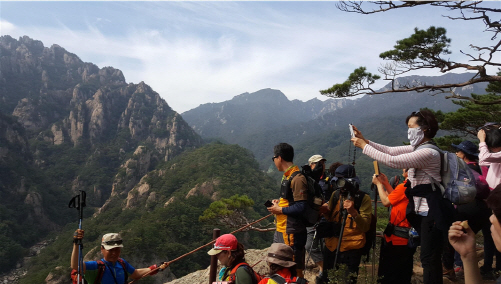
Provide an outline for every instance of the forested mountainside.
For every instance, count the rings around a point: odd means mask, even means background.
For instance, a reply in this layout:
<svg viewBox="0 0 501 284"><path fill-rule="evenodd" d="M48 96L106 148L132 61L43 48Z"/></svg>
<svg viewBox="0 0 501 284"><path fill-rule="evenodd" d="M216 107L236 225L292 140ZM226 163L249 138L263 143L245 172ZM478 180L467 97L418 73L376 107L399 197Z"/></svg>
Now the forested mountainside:
<svg viewBox="0 0 501 284"><path fill-rule="evenodd" d="M119 195L112 197L99 213L91 217L91 212L85 214L83 226L85 231L84 248L85 260L97 259L101 237L104 232L120 232L124 240L123 257L136 267L143 267L163 261L171 260L211 241L213 228L220 227L222 235L236 229L204 221L199 219L212 202L237 195L246 195L254 201L254 206L241 211L249 218L258 218L268 214L263 204L267 199L275 197L278 193L278 185L262 171L249 151L237 145L226 145L218 143L213 143L194 150L188 150L169 161L160 163L155 170L148 172L123 198ZM30 262L28 274L20 283L42 283L49 273L63 276L56 283L69 283L69 258L72 247L71 241L73 232L77 227L77 223L73 222L66 227L54 242ZM208 266L211 261L206 248L172 264L169 270L149 279L141 280L147 283L163 283L175 277L179 277ZM269 245L272 239L272 231L268 233L249 231L236 234L238 238L247 248L263 248ZM269 224L274 219L270 218L262 222ZM135 160L141 160L141 154L137 154Z"/></svg>
<svg viewBox="0 0 501 284"><path fill-rule="evenodd" d="M87 206L90 216L102 206L110 203L110 197L115 196L125 200L128 193L144 175L161 163L171 160L182 152L200 147L204 142L179 115L159 95L143 82L138 84L128 83L120 70L109 67L100 68L93 64L83 62L74 54L57 45L46 47L41 42L25 36L18 39L5 35L0 38L0 195L0 228L0 250L2 258L1 272L11 269L25 254L26 248L50 234L54 234L69 221L78 217L68 210L69 199L81 190L87 191Z"/></svg>

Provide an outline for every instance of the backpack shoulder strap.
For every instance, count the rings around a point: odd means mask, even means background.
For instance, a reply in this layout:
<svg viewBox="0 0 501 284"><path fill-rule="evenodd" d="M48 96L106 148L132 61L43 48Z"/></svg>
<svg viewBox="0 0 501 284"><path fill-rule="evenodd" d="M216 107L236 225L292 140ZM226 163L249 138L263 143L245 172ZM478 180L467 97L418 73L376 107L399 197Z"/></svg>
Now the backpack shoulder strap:
<svg viewBox="0 0 501 284"><path fill-rule="evenodd" d="M97 262L98 266L98 272L95 283L98 284L100 284L102 280L106 267L103 261L102 260L98 260Z"/></svg>
<svg viewBox="0 0 501 284"><path fill-rule="evenodd" d="M277 274L273 274L275 275L270 276L270 280L271 279L277 283L280 284L285 284L286 282L285 277L284 279L281 275Z"/></svg>
<svg viewBox="0 0 501 284"><path fill-rule="evenodd" d="M237 269L241 266L246 266L251 267L245 262L241 262L234 266L231 271L229 277L229 281L230 283L234 283L236 278L236 273ZM247 269L245 270L248 272L250 272Z"/></svg>
<svg viewBox="0 0 501 284"><path fill-rule="evenodd" d="M127 284L128 277L128 273L125 262L121 257L120 259L119 257L118 262L121 264L124 271L124 284Z"/></svg>
<svg viewBox="0 0 501 284"><path fill-rule="evenodd" d="M360 208L363 202L363 200L366 194L364 191L360 191L359 189L359 191L355 196L354 202L354 206L357 211L360 211Z"/></svg>
<svg viewBox="0 0 501 284"><path fill-rule="evenodd" d="M294 172L290 175L288 180L292 181L297 175L301 173L301 171L298 171Z"/></svg>
<svg viewBox="0 0 501 284"><path fill-rule="evenodd" d="M437 145L429 143L426 144L418 146L415 150L417 150L421 148L428 148L433 149L439 152L440 156L440 175L443 176L443 173L447 171L449 166L448 165L448 161L446 155L446 153L440 149ZM434 187L438 186L441 191L442 195L445 193L445 189L443 185L439 182L437 181L427 173L423 171L425 174L429 179L432 186L432 188L435 192L436 188Z"/></svg>

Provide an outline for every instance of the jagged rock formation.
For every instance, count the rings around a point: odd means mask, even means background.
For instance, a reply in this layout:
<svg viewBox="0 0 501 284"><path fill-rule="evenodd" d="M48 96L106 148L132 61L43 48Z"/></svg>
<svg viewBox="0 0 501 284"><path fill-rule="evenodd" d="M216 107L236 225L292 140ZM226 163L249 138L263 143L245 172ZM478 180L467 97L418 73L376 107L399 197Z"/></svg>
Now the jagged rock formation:
<svg viewBox="0 0 501 284"><path fill-rule="evenodd" d="M113 197L125 199L129 191L136 186L140 179L160 162L168 161L188 149L193 149L202 145L203 141L179 115L146 83L127 83L121 70L110 67L100 68L94 64L84 62L76 55L55 44L46 48L42 42L24 36L16 39L6 35L0 37L0 169L3 173L0 177L0 208L8 208L5 222L11 221L13 229L0 234L0 242L11 241L19 258L18 240L25 248L47 232L68 221L67 208L55 210L54 203L67 204L71 196L81 190L87 191L87 206L99 208ZM42 231L26 233L31 237L15 236L30 224L46 228ZM9 219L21 213L13 209L23 205L23 222ZM5 259L15 265L16 259ZM153 193L149 201L156 200ZM10 266L2 264L2 269Z"/></svg>
<svg viewBox="0 0 501 284"><path fill-rule="evenodd" d="M75 147L85 145L92 155L88 158L98 159L102 154L99 150L104 144L125 142L120 149L120 155L124 157L142 143L149 146L147 159L155 163L162 160L166 161L187 149L201 145L202 141L193 131L178 113L172 110L165 101L144 82L138 84L126 83L125 78L121 71L110 67L98 68L95 64L82 62L77 56L56 45L45 48L41 42L25 36L17 40L9 36L1 36L0 41L0 112L14 116L26 130L29 137L50 146L60 146L71 145ZM112 190L92 185L76 174L73 179L80 181L72 183L82 186L72 186L74 190L90 188L96 192L94 199L101 204L111 193L116 194L121 179L116 180ZM121 193L127 192L153 166L148 162L147 168L141 168L136 172L126 172L127 183L120 189ZM35 148L34 162L43 168L55 161L48 161L54 156L39 154ZM131 169L133 161L124 163L123 167Z"/></svg>

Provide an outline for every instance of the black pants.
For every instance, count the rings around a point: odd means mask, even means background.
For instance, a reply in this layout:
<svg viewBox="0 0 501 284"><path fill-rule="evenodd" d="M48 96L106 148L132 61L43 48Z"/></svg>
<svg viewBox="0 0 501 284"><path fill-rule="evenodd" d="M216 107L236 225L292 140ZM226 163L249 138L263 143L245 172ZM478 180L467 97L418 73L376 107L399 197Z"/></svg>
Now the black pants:
<svg viewBox="0 0 501 284"><path fill-rule="evenodd" d="M418 221L420 224L418 232L420 236L421 251L420 258L423 269L423 280L424 284L443 284L442 265L441 256L444 242L443 240L444 232L436 227L435 222L430 216L417 216Z"/></svg>
<svg viewBox="0 0 501 284"><path fill-rule="evenodd" d="M474 201L467 204L459 205L457 207L457 215L455 218L456 221L461 221L468 220L470 227L476 235L482 228L487 228L490 236L489 226L490 228L490 223L489 218L492 212L486 205L485 201L479 199L475 199ZM450 244L448 238L448 233L446 230L444 233L444 246L442 259L443 265L446 269L452 269L454 265L454 257L455 253L454 249ZM491 267L492 265L492 255L491 258Z"/></svg>
<svg viewBox="0 0 501 284"><path fill-rule="evenodd" d="M501 252L499 252L496 248L493 240L492 237L490 229L490 224L483 227L482 230L484 238L484 267L488 268L492 268L494 256L496 257L496 270L501 270Z"/></svg>
<svg viewBox="0 0 501 284"><path fill-rule="evenodd" d="M283 233L275 231L273 243L281 243L288 244L293 249L294 253L294 262L296 262L296 268L305 270L305 247L307 239L307 234L306 230L300 233L292 234L287 235L288 240L289 241L285 242Z"/></svg>
<svg viewBox="0 0 501 284"><path fill-rule="evenodd" d="M345 283L355 283L357 282L359 267L362 255L361 249L356 249L347 251L344 252L340 252L337 259L336 269L338 269L340 264L344 264L347 266L347 270L345 276L351 273L355 274L357 276L353 276ZM324 263L324 268L323 279L324 283L328 283L328 271L334 268L334 263L335 259L336 251L332 252L325 246L323 251Z"/></svg>
<svg viewBox="0 0 501 284"><path fill-rule="evenodd" d="M393 245L391 241L388 243L383 239L382 241L378 274L378 282L384 284L392 284L396 283L403 284L410 284L413 271L413 256L417 248L411 248L406 245Z"/></svg>

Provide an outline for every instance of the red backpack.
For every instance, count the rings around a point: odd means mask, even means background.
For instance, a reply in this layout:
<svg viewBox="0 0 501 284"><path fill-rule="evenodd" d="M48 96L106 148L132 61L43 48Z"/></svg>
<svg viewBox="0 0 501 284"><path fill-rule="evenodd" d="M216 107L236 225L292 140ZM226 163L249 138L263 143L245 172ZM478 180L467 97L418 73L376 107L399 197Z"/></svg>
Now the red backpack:
<svg viewBox="0 0 501 284"><path fill-rule="evenodd" d="M93 284L100 284L106 268L106 266L102 260L98 260L97 262L98 266L98 272L95 283ZM122 266L124 270L125 276L124 284L126 284L127 283L128 275L126 268L125 261L121 258L119 258L118 261ZM75 284L79 284L81 283L77 283L77 271L78 270L74 269L71 271L71 275L72 283ZM84 283L86 284L88 283L84 278Z"/></svg>
<svg viewBox="0 0 501 284"><path fill-rule="evenodd" d="M253 282L253 284L256 284L260 282L260 281L265 277L255 272L249 264L245 262L242 262L234 266L230 273L228 281L228 283L235 283L236 277L235 275L238 268L241 266L251 275Z"/></svg>

